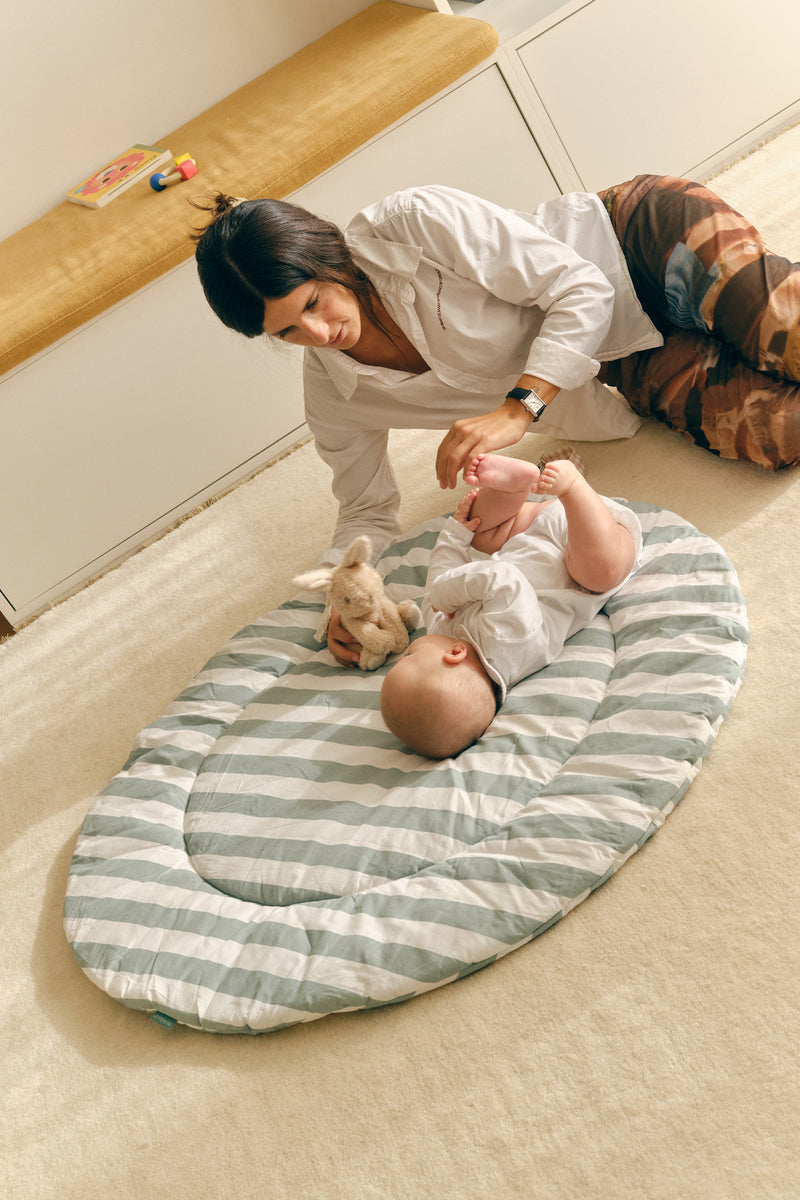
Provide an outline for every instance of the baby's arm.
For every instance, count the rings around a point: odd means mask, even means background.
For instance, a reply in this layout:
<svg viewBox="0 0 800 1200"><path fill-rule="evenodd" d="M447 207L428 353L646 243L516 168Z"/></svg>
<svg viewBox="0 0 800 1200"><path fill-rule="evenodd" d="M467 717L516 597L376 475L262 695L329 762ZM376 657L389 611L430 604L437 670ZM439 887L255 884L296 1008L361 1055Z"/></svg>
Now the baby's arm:
<svg viewBox="0 0 800 1200"><path fill-rule="evenodd" d="M460 534L456 537L448 537L443 530L440 535L441 547L438 541L430 561L428 576L428 600L434 612L442 612L449 620L454 616L454 609L444 609L432 602L432 590L434 582L443 572L456 569L467 564L469 560L468 549L471 540ZM471 506L479 490L475 489L462 498L451 518L470 533L474 533L480 524L479 519L470 517Z"/></svg>
<svg viewBox="0 0 800 1200"><path fill-rule="evenodd" d="M527 579L515 565L503 561L483 560L470 563L443 573L429 590L428 599L432 607L439 611L452 613L466 605L479 603L484 618L502 626L504 637L508 639L528 638L537 635L542 623L542 614L535 591Z"/></svg>
<svg viewBox="0 0 800 1200"><path fill-rule="evenodd" d="M427 590L431 587L442 573L470 563L470 548L472 541L472 532L469 519L459 520L455 515L445 523L439 534L430 558L427 576ZM459 509L465 505L463 501Z"/></svg>

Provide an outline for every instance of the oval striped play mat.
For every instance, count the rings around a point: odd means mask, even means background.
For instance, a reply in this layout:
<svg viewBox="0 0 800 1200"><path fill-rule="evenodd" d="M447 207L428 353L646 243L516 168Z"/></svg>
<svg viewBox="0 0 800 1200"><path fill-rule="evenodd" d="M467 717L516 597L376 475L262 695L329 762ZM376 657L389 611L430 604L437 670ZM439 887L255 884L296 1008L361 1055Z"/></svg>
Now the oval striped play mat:
<svg viewBox="0 0 800 1200"><path fill-rule="evenodd" d="M380 721L379 692L385 669L370 673L341 670L313 637L323 605L299 597L248 626L229 641L164 713L139 735L127 765L95 801L82 827L70 869L64 913L67 938L81 967L95 984L128 1006L207 1031L258 1033L327 1015L400 1001L469 974L538 936L612 875L659 827L690 785L739 687L748 637L745 607L734 570L720 546L674 514L650 505L631 503L645 530L642 567L590 625L570 640L554 664L516 685L486 735L456 759L433 763L402 749ZM424 525L388 550L379 563L393 599L419 598L441 519Z"/></svg>

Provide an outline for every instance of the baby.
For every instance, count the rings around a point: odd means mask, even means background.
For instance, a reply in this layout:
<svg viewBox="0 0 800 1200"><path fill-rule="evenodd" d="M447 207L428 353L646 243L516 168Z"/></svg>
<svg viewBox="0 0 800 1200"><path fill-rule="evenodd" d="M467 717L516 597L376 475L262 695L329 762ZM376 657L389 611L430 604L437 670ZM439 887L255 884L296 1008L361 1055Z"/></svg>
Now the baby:
<svg viewBox="0 0 800 1200"><path fill-rule="evenodd" d="M472 488L440 534L430 560L427 589L421 608L428 633L416 639L386 675L381 692L381 712L388 727L408 748L434 759L454 756L473 743L488 727L510 686L553 661L569 637L588 623L634 570L641 548L641 526L631 510L597 494L571 462L557 459L540 470L531 464L497 455L478 454L463 473ZM533 492L550 499L530 502Z"/></svg>

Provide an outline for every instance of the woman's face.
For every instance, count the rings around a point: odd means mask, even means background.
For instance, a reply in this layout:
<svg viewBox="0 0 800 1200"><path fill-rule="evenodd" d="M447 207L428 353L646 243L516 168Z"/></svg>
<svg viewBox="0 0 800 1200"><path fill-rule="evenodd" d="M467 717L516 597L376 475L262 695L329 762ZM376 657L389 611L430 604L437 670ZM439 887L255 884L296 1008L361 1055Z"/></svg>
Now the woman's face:
<svg viewBox="0 0 800 1200"><path fill-rule="evenodd" d="M290 344L304 347L333 348L344 351L352 349L360 339L362 327L361 310L353 292L339 284L311 280L299 286L282 298L265 301L264 332Z"/></svg>

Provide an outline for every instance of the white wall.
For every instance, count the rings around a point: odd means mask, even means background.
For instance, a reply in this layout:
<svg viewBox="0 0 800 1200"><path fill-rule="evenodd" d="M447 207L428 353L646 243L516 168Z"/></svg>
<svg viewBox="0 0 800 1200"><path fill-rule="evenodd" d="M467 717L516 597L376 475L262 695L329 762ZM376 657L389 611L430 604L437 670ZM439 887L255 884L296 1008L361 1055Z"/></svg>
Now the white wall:
<svg viewBox="0 0 800 1200"><path fill-rule="evenodd" d="M3 156L4 202L0 216L0 239L30 222L61 201L66 191L134 142L158 144L164 135L325 32L368 6L370 0L5 0L0 11L0 141ZM174 153L191 152L192 147L170 147Z"/></svg>

